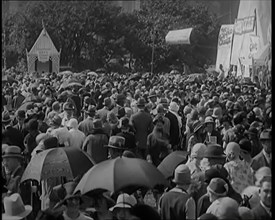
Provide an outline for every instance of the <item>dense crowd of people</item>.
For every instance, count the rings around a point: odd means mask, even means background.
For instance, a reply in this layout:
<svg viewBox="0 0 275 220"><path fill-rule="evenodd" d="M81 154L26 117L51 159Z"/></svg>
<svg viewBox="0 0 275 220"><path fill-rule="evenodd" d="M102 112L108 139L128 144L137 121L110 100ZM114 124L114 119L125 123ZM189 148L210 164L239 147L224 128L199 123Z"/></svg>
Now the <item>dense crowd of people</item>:
<svg viewBox="0 0 275 220"><path fill-rule="evenodd" d="M2 82L2 178L2 219L58 219L73 220L96 219L174 219L250 219L261 220L271 219L271 166L272 156L271 143L272 117L271 88L260 86L230 74L224 78L211 74L189 81L180 73L137 74L100 73L85 71L81 73L50 73L34 74L18 73L14 74L14 82ZM109 192L102 192L87 196L72 193L80 179L55 178L47 182L47 187L38 182L31 180L21 183L21 178L29 162L46 149L61 148L78 148L86 152L95 164L118 157L141 158L158 167L169 154L176 151L185 151L188 155L185 160L176 165L172 176L168 177L170 186L152 189L139 189L131 194L123 192L114 195Z"/></svg>

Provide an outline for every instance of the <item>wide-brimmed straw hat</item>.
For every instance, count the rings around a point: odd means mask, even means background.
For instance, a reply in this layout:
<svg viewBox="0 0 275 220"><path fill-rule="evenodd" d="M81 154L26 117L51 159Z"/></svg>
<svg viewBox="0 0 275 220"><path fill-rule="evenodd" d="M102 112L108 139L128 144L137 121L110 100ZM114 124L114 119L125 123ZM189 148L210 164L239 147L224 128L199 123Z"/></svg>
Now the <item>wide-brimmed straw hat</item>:
<svg viewBox="0 0 275 220"><path fill-rule="evenodd" d="M20 195L21 194L15 193L10 196L6 196L3 201L4 205L4 209L5 211L2 215L2 219L5 220L17 220L22 219L24 218L30 214L32 210L32 206L28 205L24 205L24 204Z"/></svg>

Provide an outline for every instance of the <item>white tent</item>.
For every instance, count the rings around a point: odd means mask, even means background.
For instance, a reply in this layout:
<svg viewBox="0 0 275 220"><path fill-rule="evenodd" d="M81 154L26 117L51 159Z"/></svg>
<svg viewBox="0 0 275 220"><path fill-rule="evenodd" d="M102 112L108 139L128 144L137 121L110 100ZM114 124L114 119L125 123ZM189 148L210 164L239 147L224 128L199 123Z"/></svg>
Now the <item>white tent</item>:
<svg viewBox="0 0 275 220"><path fill-rule="evenodd" d="M59 71L60 59L60 52L58 52L51 39L45 28L44 27L40 34L33 46L29 52L27 52L28 72L30 73L35 71L41 73L42 71L47 72L54 72L58 73Z"/></svg>
<svg viewBox="0 0 275 220"><path fill-rule="evenodd" d="M271 42L271 0L240 0L238 16L235 22L233 44L231 58L231 65L239 65L239 60L242 59L246 60L250 60L266 45ZM251 46L251 40L253 36L258 36L259 40L257 47L257 51L255 51L253 46ZM240 69L238 67L238 72Z"/></svg>
<svg viewBox="0 0 275 220"><path fill-rule="evenodd" d="M165 38L166 42L166 43L171 44L190 44L190 36L193 29L194 28L186 28L188 29L173 30L168 32L168 33Z"/></svg>

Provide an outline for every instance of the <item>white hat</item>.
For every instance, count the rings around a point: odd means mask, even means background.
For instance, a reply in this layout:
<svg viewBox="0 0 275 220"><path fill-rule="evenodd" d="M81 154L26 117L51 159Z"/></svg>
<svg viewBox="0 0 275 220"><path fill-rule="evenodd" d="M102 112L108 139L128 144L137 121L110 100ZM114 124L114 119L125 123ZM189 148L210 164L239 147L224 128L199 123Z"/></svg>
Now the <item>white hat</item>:
<svg viewBox="0 0 275 220"><path fill-rule="evenodd" d="M124 193L123 193L119 195L117 199L116 205L108 209L111 211L112 211L116 208L131 208L138 203L137 202L137 201L135 197L131 195Z"/></svg>
<svg viewBox="0 0 275 220"><path fill-rule="evenodd" d="M22 219L29 215L30 214L32 210L32 206L28 205L26 205L24 206L21 196L17 193L15 193L10 196L5 197L3 203L4 201L4 207L5 213L2 214L2 219L5 220L17 220Z"/></svg>

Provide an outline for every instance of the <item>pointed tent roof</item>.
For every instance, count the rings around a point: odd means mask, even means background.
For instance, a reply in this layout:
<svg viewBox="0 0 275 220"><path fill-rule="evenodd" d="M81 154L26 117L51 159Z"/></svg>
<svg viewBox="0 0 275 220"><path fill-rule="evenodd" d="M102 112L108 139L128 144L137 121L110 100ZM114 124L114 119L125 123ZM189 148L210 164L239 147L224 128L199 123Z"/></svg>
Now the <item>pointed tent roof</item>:
<svg viewBox="0 0 275 220"><path fill-rule="evenodd" d="M59 54L59 53L53 43L48 33L45 28L43 28L39 36L33 46L29 52L29 54L37 54L37 51L42 50L49 50L49 54Z"/></svg>

